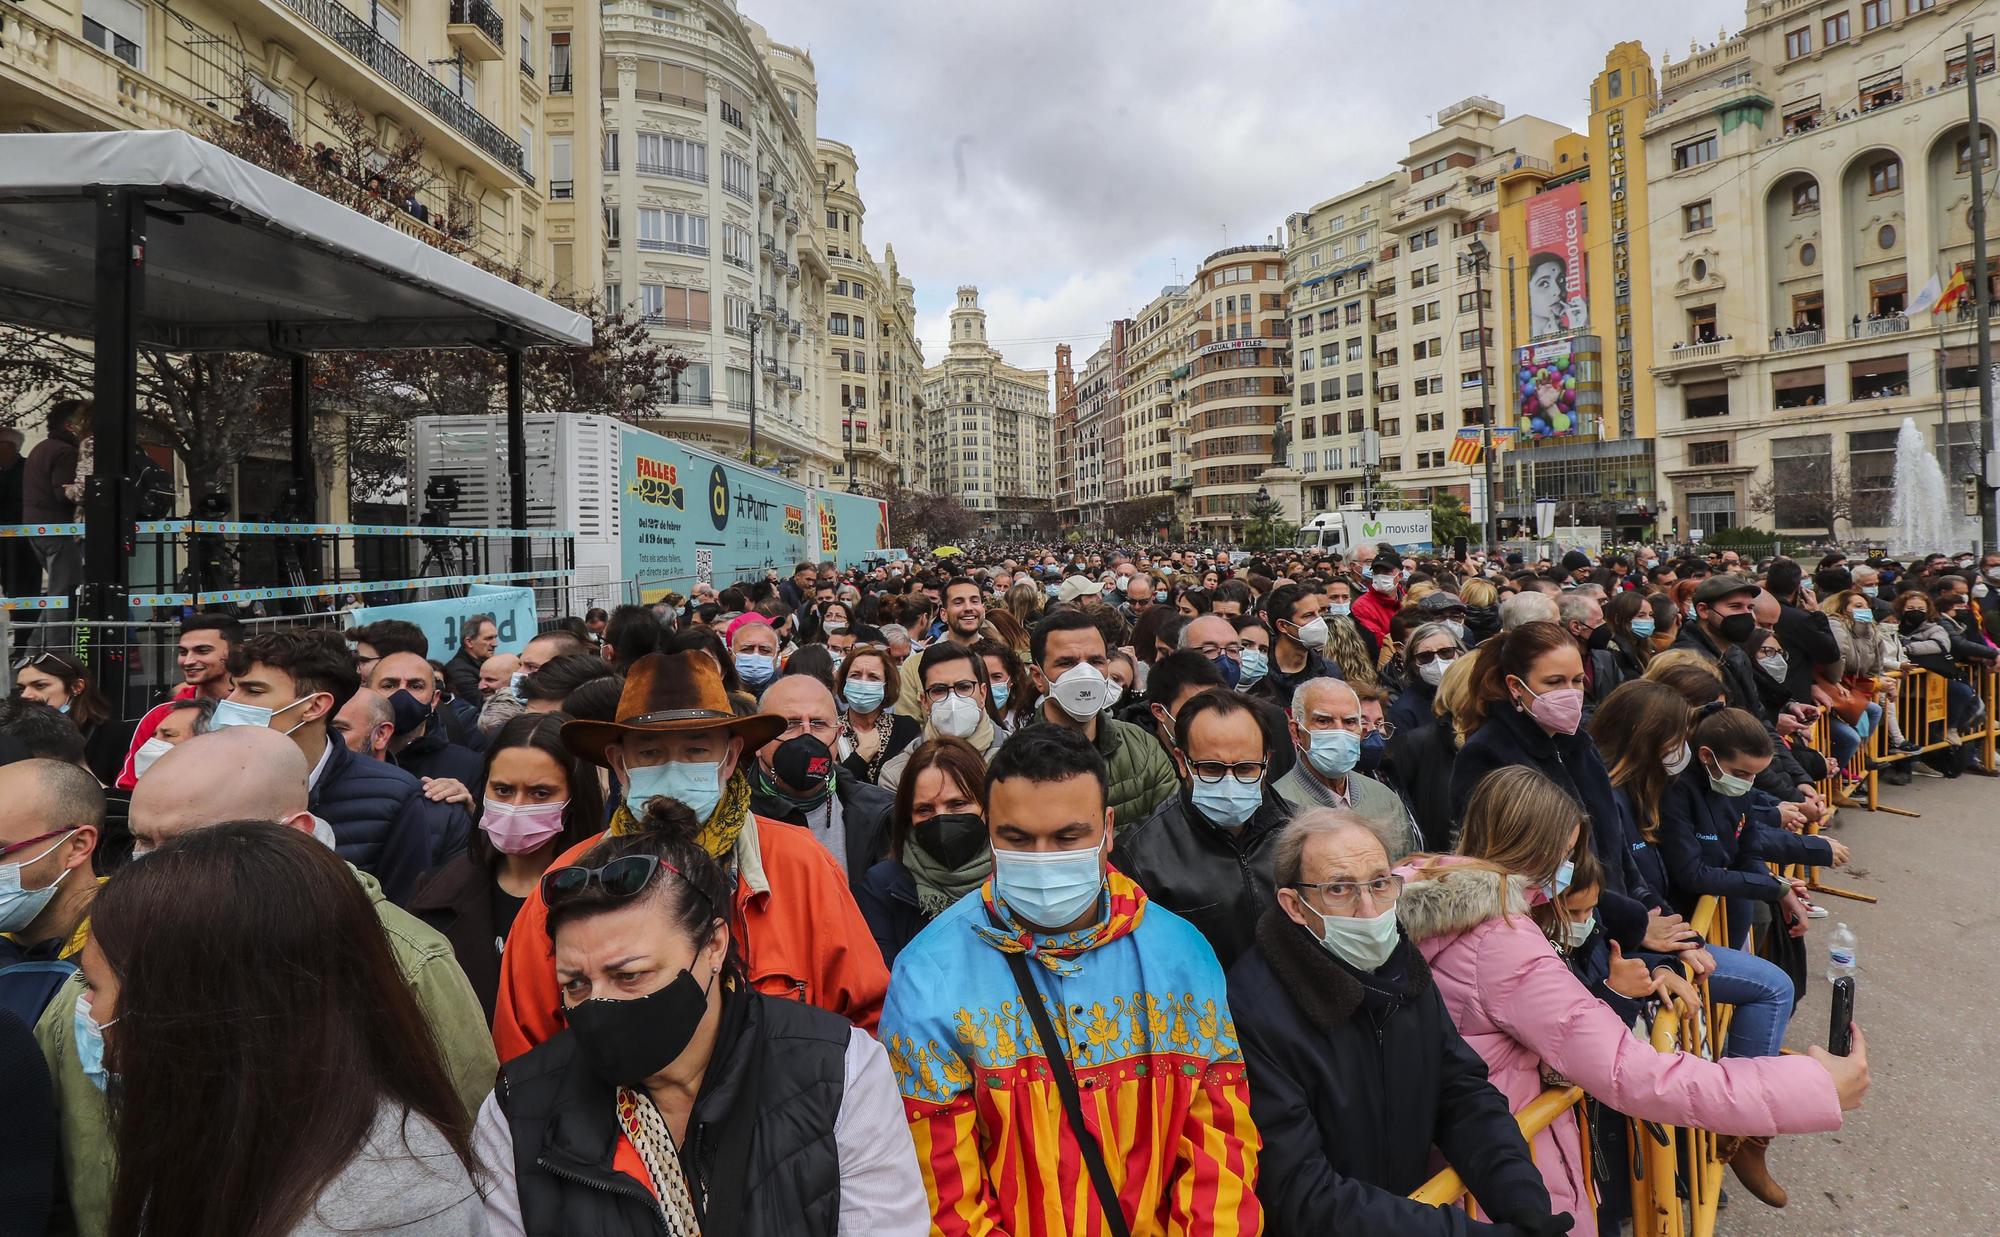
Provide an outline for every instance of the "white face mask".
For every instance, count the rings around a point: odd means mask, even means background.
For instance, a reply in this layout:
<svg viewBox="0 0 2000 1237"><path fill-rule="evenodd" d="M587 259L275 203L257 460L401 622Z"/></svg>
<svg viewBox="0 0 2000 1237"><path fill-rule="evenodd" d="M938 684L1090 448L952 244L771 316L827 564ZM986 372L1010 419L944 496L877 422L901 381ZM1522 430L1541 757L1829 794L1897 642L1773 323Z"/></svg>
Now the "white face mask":
<svg viewBox="0 0 2000 1237"><path fill-rule="evenodd" d="M1676 753L1664 758L1663 763L1667 773L1671 776L1678 776L1688 767L1692 760L1692 753L1689 744L1683 740Z"/></svg>
<svg viewBox="0 0 2000 1237"><path fill-rule="evenodd" d="M1296 638L1299 644L1309 649L1318 649L1324 646L1328 638L1328 628L1324 618L1317 617L1296 629Z"/></svg>
<svg viewBox="0 0 2000 1237"><path fill-rule="evenodd" d="M135 779L143 776L157 760L173 747L172 743L156 736L148 739L133 753L132 764Z"/></svg>
<svg viewBox="0 0 2000 1237"><path fill-rule="evenodd" d="M982 713L976 701L952 692L942 701L930 706L930 718L932 726L937 733L957 738L969 738L977 729Z"/></svg>
<svg viewBox="0 0 2000 1237"><path fill-rule="evenodd" d="M1571 922L1565 925L1567 944L1571 950L1580 949L1585 945L1595 930L1595 916L1591 915L1578 922Z"/></svg>
<svg viewBox="0 0 2000 1237"><path fill-rule="evenodd" d="M1110 682L1096 667L1087 662L1081 662L1050 683L1050 694L1061 709L1073 719L1080 722L1089 720L1107 707L1111 699Z"/></svg>
<svg viewBox="0 0 2000 1237"><path fill-rule="evenodd" d="M1366 972L1372 972L1380 968L1394 952L1399 938L1398 924L1394 904L1372 918L1323 914L1302 899L1300 905L1320 921L1319 939L1325 948L1357 969Z"/></svg>
<svg viewBox="0 0 2000 1237"><path fill-rule="evenodd" d="M1439 684L1452 663L1442 658L1435 658L1430 662L1421 664L1417 667L1419 675L1425 683L1434 687Z"/></svg>

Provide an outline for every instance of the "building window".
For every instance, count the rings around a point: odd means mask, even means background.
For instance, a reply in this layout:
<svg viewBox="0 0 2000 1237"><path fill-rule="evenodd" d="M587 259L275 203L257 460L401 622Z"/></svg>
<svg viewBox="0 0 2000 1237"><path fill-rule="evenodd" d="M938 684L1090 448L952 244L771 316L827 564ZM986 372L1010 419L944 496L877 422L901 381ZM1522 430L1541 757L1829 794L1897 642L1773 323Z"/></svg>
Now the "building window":
<svg viewBox="0 0 2000 1237"><path fill-rule="evenodd" d="M1684 416L1689 419L1695 419L1725 416L1730 412L1728 382L1725 378L1694 383L1684 385Z"/></svg>
<svg viewBox="0 0 2000 1237"><path fill-rule="evenodd" d="M1971 142L1969 138L1960 138L1956 144L1956 170L1958 175L1968 175L1971 169ZM1990 134L1982 134L1980 140L1980 164L1983 169L1991 169L1994 165L1994 161Z"/></svg>
<svg viewBox="0 0 2000 1237"><path fill-rule="evenodd" d="M1711 200L1704 200L1684 206L1684 235L1708 229L1713 227L1713 209Z"/></svg>
<svg viewBox="0 0 2000 1237"><path fill-rule="evenodd" d="M378 36L393 46L401 47L401 17L398 11L381 0L369 0L369 26ZM91 5L86 5L86 13L90 10Z"/></svg>
<svg viewBox="0 0 2000 1237"><path fill-rule="evenodd" d="M1822 35L1824 46L1831 47L1850 38L1850 23L1849 14L1843 11L1828 17L1822 21Z"/></svg>
<svg viewBox="0 0 2000 1237"><path fill-rule="evenodd" d="M725 295L725 327L729 333L744 336L748 336L750 329L751 303L748 298L734 295Z"/></svg>
<svg viewBox="0 0 2000 1237"><path fill-rule="evenodd" d="M746 270L752 268L752 235L749 229L725 221L723 228L724 244L724 260L730 264Z"/></svg>
<svg viewBox="0 0 2000 1237"><path fill-rule="evenodd" d="M1786 53L1787 59L1797 59L1810 54L1812 47L1812 35L1809 27L1803 27L1787 32L1785 39Z"/></svg>
<svg viewBox="0 0 2000 1237"><path fill-rule="evenodd" d="M1863 25L1864 31L1871 31L1892 21L1892 9L1891 0L1864 0L1862 7Z"/></svg>
<svg viewBox="0 0 2000 1237"><path fill-rule="evenodd" d="M1613 69L1607 74L1607 91L1610 98L1619 98L1622 94L1622 70Z"/></svg>
<svg viewBox="0 0 2000 1237"><path fill-rule="evenodd" d="M523 9L517 16L517 26L520 66L524 73L532 79L535 69L535 34L533 16Z"/></svg>
<svg viewBox="0 0 2000 1237"><path fill-rule="evenodd" d="M1878 246L1885 251L1893 248L1896 242L1897 233L1893 225L1885 224L1878 229L1877 238Z"/></svg>
<svg viewBox="0 0 2000 1237"><path fill-rule="evenodd" d="M1931 10L1935 6L1936 0L1905 0L1905 8L1906 14L1913 15Z"/></svg>
<svg viewBox="0 0 2000 1237"><path fill-rule="evenodd" d="M524 123L519 126L519 140L520 146L519 167L522 172L530 175L534 173L535 134L531 126Z"/></svg>
<svg viewBox="0 0 2000 1237"><path fill-rule="evenodd" d="M1691 493L1688 497L1688 515L1691 528L1699 529L1706 538L1734 529L1737 525L1736 496L1732 493Z"/></svg>
<svg viewBox="0 0 2000 1237"><path fill-rule="evenodd" d="M657 133L641 132L636 135L636 154L638 170L641 174L676 178L703 183L707 182L706 147L704 143Z"/></svg>
<svg viewBox="0 0 2000 1237"><path fill-rule="evenodd" d="M1901 188L1901 170L1900 159L1890 158L1872 164L1869 171L1870 185L1870 193L1876 195L1897 191Z"/></svg>
<svg viewBox="0 0 2000 1237"><path fill-rule="evenodd" d="M1715 441L1693 442L1688 445L1687 462L1691 467L1723 466L1729 464L1731 444L1727 440Z"/></svg>
<svg viewBox="0 0 2000 1237"><path fill-rule="evenodd" d="M257 74L246 74L246 82L249 101L288 129L293 125L294 107L293 99L289 92L274 87Z"/></svg>
<svg viewBox="0 0 2000 1237"><path fill-rule="evenodd" d="M1883 318L1901 314L1905 306L1907 291L1907 277L1901 275L1871 280L1869 284L1869 303L1872 317Z"/></svg>
<svg viewBox="0 0 2000 1237"><path fill-rule="evenodd" d="M1821 99L1816 95L1810 98L1790 105L1783 114L1782 129L1784 135L1790 136L1815 130L1820 126L1822 118Z"/></svg>
<svg viewBox="0 0 2000 1237"><path fill-rule="evenodd" d="M570 32L552 32L550 36L549 91L553 94L564 94L573 92L573 79L571 37Z"/></svg>
<svg viewBox="0 0 2000 1237"><path fill-rule="evenodd" d="M551 200L569 200L574 198L573 138L567 135L552 136L550 140L549 192Z"/></svg>
<svg viewBox="0 0 2000 1237"><path fill-rule="evenodd" d="M1824 294L1818 290L1794 295L1791 299L1792 324L1795 329L1804 330L1822 329L1824 325Z"/></svg>
<svg viewBox="0 0 2000 1237"><path fill-rule="evenodd" d="M1714 305L1693 306L1687 310L1688 334L1688 344L1693 345L1716 341L1717 336L1717 311Z"/></svg>
<svg viewBox="0 0 2000 1237"><path fill-rule="evenodd" d="M704 256L708 253L708 218L702 215L652 208L640 208L638 245L640 249Z"/></svg>
<svg viewBox="0 0 2000 1237"><path fill-rule="evenodd" d="M1816 180L1809 179L1795 183L1792 192L1792 210L1795 215L1816 212L1820 207L1819 187Z"/></svg>
<svg viewBox="0 0 2000 1237"><path fill-rule="evenodd" d="M1673 147L1673 165L1676 170L1684 170L1714 161L1718 156L1717 135L1712 132L1690 141Z"/></svg>
<svg viewBox="0 0 2000 1237"><path fill-rule="evenodd" d="M1902 100L1904 96L1901 70L1899 68L1863 81L1858 90L1860 112L1867 112Z"/></svg>
<svg viewBox="0 0 2000 1237"><path fill-rule="evenodd" d="M1993 72L1995 67L1995 50L1994 37L1990 35L1975 41L1973 49L1974 62L1978 76L1984 76ZM1948 53L1946 59L1947 85L1963 84L1965 68L1965 53L1961 43L1956 49Z"/></svg>
<svg viewBox="0 0 2000 1237"><path fill-rule="evenodd" d="M722 156L722 181L725 190L745 201L754 201L754 175L749 161L726 150Z"/></svg>
<svg viewBox="0 0 2000 1237"><path fill-rule="evenodd" d="M1775 497L1774 522L1780 528L1809 527L1822 520L1823 496L1831 490L1832 474L1831 435L1809 435L1775 440L1771 444L1771 480Z"/></svg>
<svg viewBox="0 0 2000 1237"><path fill-rule="evenodd" d="M1893 478L1898 431L1893 430L1853 432L1848 435L1849 482L1851 495L1850 523L1863 526L1881 526L1888 522L1893 494Z"/></svg>

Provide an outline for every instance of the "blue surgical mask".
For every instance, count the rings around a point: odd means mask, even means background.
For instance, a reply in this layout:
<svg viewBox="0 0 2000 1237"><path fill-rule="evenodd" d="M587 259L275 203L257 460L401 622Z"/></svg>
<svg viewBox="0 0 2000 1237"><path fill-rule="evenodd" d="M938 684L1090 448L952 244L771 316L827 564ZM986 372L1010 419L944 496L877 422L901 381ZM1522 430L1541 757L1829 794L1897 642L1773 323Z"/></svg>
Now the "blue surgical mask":
<svg viewBox="0 0 2000 1237"><path fill-rule="evenodd" d="M1212 663L1220 673L1226 687L1233 689L1238 685L1241 677L1241 664L1239 658L1225 655L1212 659Z"/></svg>
<svg viewBox="0 0 2000 1237"><path fill-rule="evenodd" d="M739 653L734 656L735 665L739 676L746 685L760 688L772 680L776 670L774 657L768 655L752 653Z"/></svg>
<svg viewBox="0 0 2000 1237"><path fill-rule="evenodd" d="M268 728L275 717L303 704L313 697L304 696L277 710L239 702L226 698L217 702L208 725L210 731L233 726L250 726ZM300 723L283 731L288 735L306 723Z"/></svg>
<svg viewBox="0 0 2000 1237"><path fill-rule="evenodd" d="M1876 621L1872 609L1865 608L1853 612L1851 617L1854 622L1866 624L1872 624Z"/></svg>
<svg viewBox="0 0 2000 1237"><path fill-rule="evenodd" d="M643 816L647 804L652 798L662 796L678 800L687 806L700 821L706 822L713 814L720 800L722 790L720 762L668 762L664 764L627 769L626 806L636 816Z"/></svg>
<svg viewBox="0 0 2000 1237"><path fill-rule="evenodd" d="M1325 612L1328 617L1348 617L1351 613L1351 604L1346 602L1329 602Z"/></svg>
<svg viewBox="0 0 2000 1237"><path fill-rule="evenodd" d="M1633 635L1639 638L1649 638L1655 634L1656 628L1656 621L1651 618L1636 618L1631 621L1630 628Z"/></svg>
<svg viewBox="0 0 2000 1237"><path fill-rule="evenodd" d="M528 675L527 671L516 671L509 676L508 690L517 696L519 695L523 684Z"/></svg>
<svg viewBox="0 0 2000 1237"><path fill-rule="evenodd" d="M1721 769L1719 765L1711 766L1704 759L1704 769L1708 773L1711 789L1720 796L1733 799L1747 795L1755 786L1754 780L1731 775Z"/></svg>
<svg viewBox="0 0 2000 1237"><path fill-rule="evenodd" d="M997 897L1030 926L1051 931L1060 929L1080 918L1103 893L1102 843L1084 850L1028 852L994 848L994 890Z"/></svg>
<svg viewBox="0 0 2000 1237"><path fill-rule="evenodd" d="M1352 771L1360 758L1362 743L1358 736L1345 729L1307 731L1309 746L1306 755L1312 767L1325 777L1338 778Z"/></svg>
<svg viewBox="0 0 2000 1237"><path fill-rule="evenodd" d="M1552 901L1566 892L1573 882L1574 872L1574 863L1566 859L1561 864L1553 879L1542 886L1543 893Z"/></svg>
<svg viewBox="0 0 2000 1237"><path fill-rule="evenodd" d="M1373 774L1380 766L1386 754L1387 737L1379 731L1368 735L1361 740L1359 757L1355 768L1363 774Z"/></svg>
<svg viewBox="0 0 2000 1237"><path fill-rule="evenodd" d="M1233 775L1226 775L1215 784L1193 778L1191 785L1191 799L1194 806L1203 816L1218 827L1232 831L1242 827L1254 814L1263 801L1262 780L1248 783L1240 781Z"/></svg>
<svg viewBox="0 0 2000 1237"><path fill-rule="evenodd" d="M1238 688L1247 688L1261 681L1268 671L1268 655L1260 648L1246 645L1241 656Z"/></svg>
<svg viewBox="0 0 2000 1237"><path fill-rule="evenodd" d="M59 887L72 869L66 869L47 885L38 889L25 889L22 882L25 867L49 855L66 843L74 829L65 832L40 853L20 862L0 864L0 932L18 932L27 928L54 897Z"/></svg>
<svg viewBox="0 0 2000 1237"><path fill-rule="evenodd" d="M995 709L1003 709L1007 706L1011 693L1011 684L1003 680L989 682L989 693Z"/></svg>
<svg viewBox="0 0 2000 1237"><path fill-rule="evenodd" d="M864 680L850 679L843 690L844 699L850 710L862 714L872 714L880 708L884 698L885 688L883 683Z"/></svg>
<svg viewBox="0 0 2000 1237"><path fill-rule="evenodd" d="M1874 598L1879 595L1879 585L1868 585L1862 587L1860 591L1867 597Z"/></svg>
<svg viewBox="0 0 2000 1237"><path fill-rule="evenodd" d="M71 710L71 702L67 701L57 707L58 712L65 715L69 714Z"/></svg>
<svg viewBox="0 0 2000 1237"><path fill-rule="evenodd" d="M1595 931L1595 915L1588 915L1583 920L1568 923L1565 928L1568 947L1572 950L1582 949Z"/></svg>
<svg viewBox="0 0 2000 1237"><path fill-rule="evenodd" d="M116 1023L118 1019L102 1024L97 1023L92 1013L91 994L86 990L77 994L73 1015L73 1037L82 1071L92 1084L102 1093L108 1089L109 1072L104 1062L103 1031Z"/></svg>

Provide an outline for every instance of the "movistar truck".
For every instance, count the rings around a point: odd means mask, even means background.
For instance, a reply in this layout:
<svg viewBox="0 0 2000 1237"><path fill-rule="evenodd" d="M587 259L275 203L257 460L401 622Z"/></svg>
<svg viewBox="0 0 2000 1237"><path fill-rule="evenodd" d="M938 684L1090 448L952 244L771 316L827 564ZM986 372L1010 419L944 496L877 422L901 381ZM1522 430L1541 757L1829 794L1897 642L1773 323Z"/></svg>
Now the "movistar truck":
<svg viewBox="0 0 2000 1237"><path fill-rule="evenodd" d="M1298 538L1300 548L1351 555L1358 546L1386 543L1403 552L1433 551L1431 513L1427 510L1405 511L1351 509L1314 515L1301 527Z"/></svg>

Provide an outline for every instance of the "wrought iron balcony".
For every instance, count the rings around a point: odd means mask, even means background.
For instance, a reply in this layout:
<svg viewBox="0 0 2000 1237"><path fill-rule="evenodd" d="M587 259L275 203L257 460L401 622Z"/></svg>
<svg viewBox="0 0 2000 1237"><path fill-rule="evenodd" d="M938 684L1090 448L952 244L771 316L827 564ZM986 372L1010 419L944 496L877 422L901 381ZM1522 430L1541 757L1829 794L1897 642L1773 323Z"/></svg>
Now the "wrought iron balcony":
<svg viewBox="0 0 2000 1237"><path fill-rule="evenodd" d="M467 55L475 59L483 60L498 59L504 47L504 23L500 14L485 0L452 0L449 10L449 26L474 29L487 40L489 47L481 47L469 41L465 44Z"/></svg>
<svg viewBox="0 0 2000 1237"><path fill-rule="evenodd" d="M336 41L369 68L511 170L521 175L521 148L475 108L446 88L444 84L336 0L282 0L285 6Z"/></svg>

